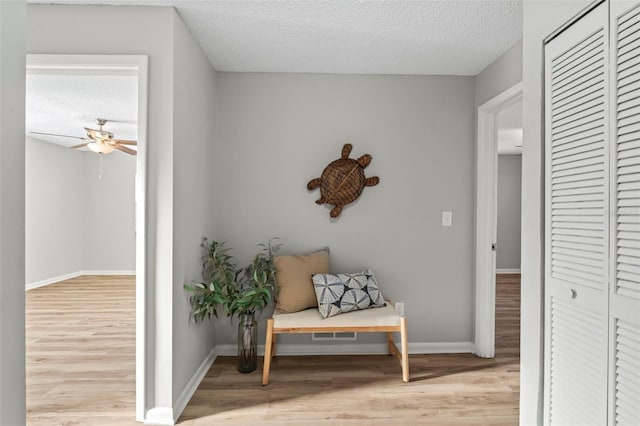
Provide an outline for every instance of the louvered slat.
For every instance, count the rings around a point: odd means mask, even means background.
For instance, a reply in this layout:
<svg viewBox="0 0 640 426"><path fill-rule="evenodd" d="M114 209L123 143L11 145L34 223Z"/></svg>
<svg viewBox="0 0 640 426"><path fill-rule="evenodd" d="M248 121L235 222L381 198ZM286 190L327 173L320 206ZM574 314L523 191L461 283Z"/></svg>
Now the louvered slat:
<svg viewBox="0 0 640 426"><path fill-rule="evenodd" d="M640 425L640 329L637 325L620 319L616 319L615 335L615 411L616 423L620 425Z"/></svg>
<svg viewBox="0 0 640 426"><path fill-rule="evenodd" d="M552 296L551 301L551 352L550 414L551 424L561 425L576 424L592 424L593 420L599 418L598 408L602 404L597 400L602 397L600 393L591 391L599 387L600 380L606 369L606 365L601 358L602 348L606 341L606 337L599 326L602 320L601 315L596 314L558 300ZM565 399L571 395L571 403ZM590 374L583 374L586 370Z"/></svg>
<svg viewBox="0 0 640 426"><path fill-rule="evenodd" d="M625 296L640 300L640 257L636 257L635 250L640 249L640 207L640 180L640 73L631 71L640 69L640 34L632 30L640 28L640 9L637 8L618 18L616 37L617 44L616 57L616 65L617 73L615 82L617 91L616 106L617 139L615 164L616 182L615 205L617 209L616 221L615 268L615 293L621 293ZM623 249L631 250L632 255L621 253Z"/></svg>

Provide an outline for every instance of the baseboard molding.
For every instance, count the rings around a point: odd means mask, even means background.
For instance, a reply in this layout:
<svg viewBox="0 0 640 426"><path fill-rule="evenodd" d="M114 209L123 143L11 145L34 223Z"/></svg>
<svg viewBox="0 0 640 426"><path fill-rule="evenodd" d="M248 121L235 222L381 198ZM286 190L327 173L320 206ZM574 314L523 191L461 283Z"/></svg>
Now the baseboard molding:
<svg viewBox="0 0 640 426"><path fill-rule="evenodd" d="M496 274L520 274L522 270L518 269L496 269Z"/></svg>
<svg viewBox="0 0 640 426"><path fill-rule="evenodd" d="M135 275L137 271L133 270L88 270L86 271L80 271L80 275L104 275L108 276L117 275Z"/></svg>
<svg viewBox="0 0 640 426"><path fill-rule="evenodd" d="M276 345L276 355L368 355L379 355L388 353L388 347L386 343L375 343L373 344L281 344ZM431 343L423 342L416 342L408 344L409 354L430 354L453 353L472 353L475 345L471 342L435 342ZM237 345L233 344L217 345L216 350L218 356L235 356L237 353ZM264 355L264 345L259 345L258 350L259 355ZM399 342L395 343L399 346Z"/></svg>
<svg viewBox="0 0 640 426"><path fill-rule="evenodd" d="M171 426L175 424L173 417L173 410L168 407L156 407L147 411L144 422L145 425L156 425Z"/></svg>
<svg viewBox="0 0 640 426"><path fill-rule="evenodd" d="M26 284L25 290L29 290L41 287L81 276L92 275L104 275L108 276L117 275L135 275L135 270L96 270L92 271L79 271L54 277L49 278L35 282Z"/></svg>
<svg viewBox="0 0 640 426"><path fill-rule="evenodd" d="M26 283L25 290L29 290L41 287L52 284L58 282L70 279L75 278L83 274L80 271L49 278L35 282L31 283Z"/></svg>
<svg viewBox="0 0 640 426"><path fill-rule="evenodd" d="M207 356L198 368L183 390L174 404L173 417L174 424L175 424L186 407L189 401L198 388L200 384L206 375L209 369L214 362L217 356L217 348L213 347Z"/></svg>

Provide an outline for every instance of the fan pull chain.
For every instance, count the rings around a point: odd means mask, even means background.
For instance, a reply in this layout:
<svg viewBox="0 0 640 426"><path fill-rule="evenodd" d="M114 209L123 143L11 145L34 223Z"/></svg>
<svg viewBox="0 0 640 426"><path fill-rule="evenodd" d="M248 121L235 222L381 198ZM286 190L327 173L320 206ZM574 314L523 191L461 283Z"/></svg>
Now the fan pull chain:
<svg viewBox="0 0 640 426"><path fill-rule="evenodd" d="M101 153L99 153L99 176L98 176L100 180L101 180L103 173L103 164L104 160L103 159L104 155Z"/></svg>

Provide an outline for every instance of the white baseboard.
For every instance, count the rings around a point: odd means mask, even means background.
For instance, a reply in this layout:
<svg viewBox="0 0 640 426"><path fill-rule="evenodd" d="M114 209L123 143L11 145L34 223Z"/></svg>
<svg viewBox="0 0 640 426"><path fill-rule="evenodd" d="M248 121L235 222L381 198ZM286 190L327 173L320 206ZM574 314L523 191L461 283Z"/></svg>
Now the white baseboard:
<svg viewBox="0 0 640 426"><path fill-rule="evenodd" d="M280 344L276 345L276 355L379 355L388 353L388 347L386 343L374 343L372 344L337 344L333 345L323 344ZM432 343L420 342L415 342L408 345L410 354L430 354L453 353L472 353L475 345L471 342L436 342ZM216 346L216 351L219 356L235 356L237 353L237 345L233 344L224 344ZM259 345L258 350L259 355L264 355L264 345Z"/></svg>
<svg viewBox="0 0 640 426"><path fill-rule="evenodd" d="M83 274L79 271L49 278L35 282L26 284L25 290L29 290L41 287L58 282L70 279L75 278Z"/></svg>
<svg viewBox="0 0 640 426"><path fill-rule="evenodd" d="M518 269L496 269L496 273L499 274L520 274L522 270Z"/></svg>
<svg viewBox="0 0 640 426"><path fill-rule="evenodd" d="M133 270L88 270L86 271L80 271L80 275L104 275L108 276L115 275L135 275L137 271Z"/></svg>
<svg viewBox="0 0 640 426"><path fill-rule="evenodd" d="M26 284L25 290L29 290L63 281L81 276L90 275L105 275L109 276L114 275L135 275L135 270L97 270L93 271L79 271L58 276L49 278L35 282Z"/></svg>
<svg viewBox="0 0 640 426"><path fill-rule="evenodd" d="M175 424L173 417L173 410L168 407L156 407L147 411L145 418L144 425L161 425L165 426L168 425L170 426Z"/></svg>
<svg viewBox="0 0 640 426"><path fill-rule="evenodd" d="M174 404L173 416L174 424L175 424L186 407L189 401L198 388L217 356L217 351L215 346L203 361L185 387Z"/></svg>

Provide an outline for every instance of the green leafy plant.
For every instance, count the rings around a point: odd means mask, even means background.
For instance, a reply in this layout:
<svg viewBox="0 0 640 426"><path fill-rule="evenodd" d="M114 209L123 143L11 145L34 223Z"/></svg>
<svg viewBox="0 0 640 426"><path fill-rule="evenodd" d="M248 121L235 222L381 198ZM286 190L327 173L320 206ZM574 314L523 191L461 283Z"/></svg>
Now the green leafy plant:
<svg viewBox="0 0 640 426"><path fill-rule="evenodd" d="M263 310L274 297L276 293L275 276L275 268L273 262L273 256L281 244L276 244L278 238L270 239L267 244L258 244L261 250L249 265L243 268L238 268L224 242L213 241L209 243L205 237L201 245L203 250L202 261L202 268L203 282L188 284L184 284L184 289L192 293L189 299L192 307L192 315L196 323L212 316L218 317L218 310L220 306L228 316L254 313Z"/></svg>

